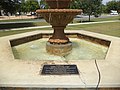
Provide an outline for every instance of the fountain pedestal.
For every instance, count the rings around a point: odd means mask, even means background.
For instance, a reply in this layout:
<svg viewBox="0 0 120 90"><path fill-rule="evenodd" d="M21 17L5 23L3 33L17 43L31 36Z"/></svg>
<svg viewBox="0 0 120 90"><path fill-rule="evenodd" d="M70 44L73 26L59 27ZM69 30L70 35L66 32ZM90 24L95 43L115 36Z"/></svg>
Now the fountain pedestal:
<svg viewBox="0 0 120 90"><path fill-rule="evenodd" d="M52 44L49 42L47 42L46 45L46 49L48 53L60 56L64 56L70 53L72 49L72 43L71 42L64 44L58 45L60 44Z"/></svg>
<svg viewBox="0 0 120 90"><path fill-rule="evenodd" d="M54 32L52 36L52 37L49 38L48 43L49 41L52 45L53 43L60 44L65 44L69 42L68 36L67 38L65 35L64 30L65 26L53 26L54 30Z"/></svg>
<svg viewBox="0 0 120 90"><path fill-rule="evenodd" d="M46 50L48 53L60 56L64 56L70 53L72 49L72 44L69 40L69 38L65 36L64 29L66 26L61 26L57 25L59 26L52 26L52 27L54 30L52 37L51 36L46 44Z"/></svg>

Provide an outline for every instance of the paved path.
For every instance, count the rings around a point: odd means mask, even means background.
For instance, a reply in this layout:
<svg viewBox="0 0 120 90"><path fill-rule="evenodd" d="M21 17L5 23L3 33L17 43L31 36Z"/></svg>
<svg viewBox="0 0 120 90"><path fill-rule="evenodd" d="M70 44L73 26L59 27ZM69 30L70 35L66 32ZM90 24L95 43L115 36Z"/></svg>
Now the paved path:
<svg viewBox="0 0 120 90"><path fill-rule="evenodd" d="M26 21L24 20L20 21L8 22L0 22L0 24L8 24L21 23L27 23L40 22L45 22L45 20L43 19L30 19L32 20L28 20Z"/></svg>
<svg viewBox="0 0 120 90"><path fill-rule="evenodd" d="M4 29L5 31L14 30L20 30L33 29L46 28L53 27L50 25L48 26L38 26L30 27L18 28L8 29ZM120 22L120 20L113 20L111 21L106 21L94 22L81 23L68 24L68 26L83 25L86 24L93 24L102 23L115 22Z"/></svg>

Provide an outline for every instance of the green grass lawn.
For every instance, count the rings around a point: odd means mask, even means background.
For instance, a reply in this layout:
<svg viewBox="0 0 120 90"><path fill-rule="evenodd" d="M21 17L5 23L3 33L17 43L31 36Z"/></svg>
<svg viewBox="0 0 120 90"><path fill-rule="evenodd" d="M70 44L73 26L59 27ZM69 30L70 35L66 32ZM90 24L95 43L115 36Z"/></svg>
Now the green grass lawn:
<svg viewBox="0 0 120 90"><path fill-rule="evenodd" d="M74 26L70 26L65 29L69 30L84 30L98 33L103 34L109 35L113 36L120 37L120 22L112 22L108 23L95 24L81 25Z"/></svg>
<svg viewBox="0 0 120 90"><path fill-rule="evenodd" d="M8 23L8 24L0 24L0 30L2 30L2 29L11 29L11 28L23 28L23 27L32 27L32 26L45 26L45 25L49 25L47 22L44 22L44 21L43 22L28 22L28 23ZM108 18L93 18L93 19L91 19L91 22L98 22L98 21L110 21L110 20L120 20L120 16L112 16L112 17L108 17ZM73 23L78 23L81 22L78 20L74 20ZM7 22L13 22L13 21L17 21L17 20L6 20ZM30 21L31 19L26 19L26 21ZM83 22L88 22L86 20L83 20ZM22 19L18 20L18 21L22 21ZM32 20L35 20L35 19L32 19ZM25 21L24 19L23 21ZM0 20L1 23L1 20ZM2 20L3 21L3 20Z"/></svg>
<svg viewBox="0 0 120 90"><path fill-rule="evenodd" d="M88 19L83 19L81 18L77 20L72 21L75 23L79 23L83 22L81 23L88 22L93 22L106 21L116 20L120 20L120 16L109 16L111 17L103 18L100 17L96 18L91 18L91 21L88 21Z"/></svg>
<svg viewBox="0 0 120 90"><path fill-rule="evenodd" d="M108 23L95 24L81 25L71 26L67 26L66 30L83 30L99 33L113 36L120 37L120 22L110 22ZM41 28L39 29L33 29L25 30L11 31L0 31L0 37L3 36L11 35L16 34L27 32L29 32L37 30L52 30L52 28L42 28L44 29Z"/></svg>
<svg viewBox="0 0 120 90"><path fill-rule="evenodd" d="M101 21L105 21L116 20L120 20L120 16L111 16L113 17L103 18L94 18L90 20L92 21L96 21L94 22Z"/></svg>

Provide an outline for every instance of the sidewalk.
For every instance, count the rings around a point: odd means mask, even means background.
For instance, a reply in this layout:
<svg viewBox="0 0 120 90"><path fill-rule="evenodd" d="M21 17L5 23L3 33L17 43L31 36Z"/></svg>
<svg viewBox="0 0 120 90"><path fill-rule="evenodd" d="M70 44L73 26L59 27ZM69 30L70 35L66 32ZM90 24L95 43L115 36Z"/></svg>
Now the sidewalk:
<svg viewBox="0 0 120 90"><path fill-rule="evenodd" d="M0 16L0 20L8 20L21 19L33 19L37 17L35 16L28 16L24 15L26 16Z"/></svg>
<svg viewBox="0 0 120 90"><path fill-rule="evenodd" d="M50 25L48 26L38 26L30 27L18 28L8 29L4 29L4 31L17 30L22 30L29 29L33 29L46 28L53 27ZM86 24L95 24L102 23L115 22L120 22L120 20L113 20L111 21L106 21L94 22L81 23L68 24L68 26L83 25Z"/></svg>
<svg viewBox="0 0 120 90"><path fill-rule="evenodd" d="M32 19L28 21L25 19L26 20L23 19L22 21L18 21L10 22L0 22L0 24L8 24L21 23L27 23L40 22L44 22L46 20L42 19Z"/></svg>

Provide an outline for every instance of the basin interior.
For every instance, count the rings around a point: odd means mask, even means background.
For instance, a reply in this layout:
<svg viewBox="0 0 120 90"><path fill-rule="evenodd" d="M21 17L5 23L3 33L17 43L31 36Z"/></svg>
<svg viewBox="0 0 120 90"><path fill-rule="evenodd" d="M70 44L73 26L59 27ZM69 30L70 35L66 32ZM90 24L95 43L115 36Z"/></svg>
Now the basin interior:
<svg viewBox="0 0 120 90"><path fill-rule="evenodd" d="M39 35L35 35L31 36L18 39L13 40L9 41L11 42L12 49L14 56L16 59L29 60L67 60L65 61L72 60L88 60L101 59L105 59L110 43L111 42L107 41L91 37L79 34L68 34L68 38L69 36L71 43L72 41L72 46L73 48L71 52L67 55L63 56L52 55L52 54L47 53L46 48L46 42L47 42L49 38L48 37L52 34L37 34ZM20 42L21 41L23 42Z"/></svg>

